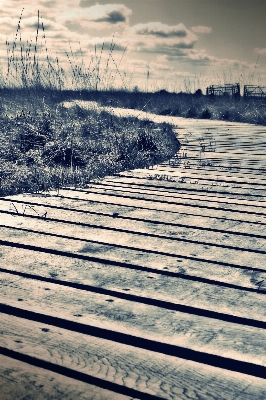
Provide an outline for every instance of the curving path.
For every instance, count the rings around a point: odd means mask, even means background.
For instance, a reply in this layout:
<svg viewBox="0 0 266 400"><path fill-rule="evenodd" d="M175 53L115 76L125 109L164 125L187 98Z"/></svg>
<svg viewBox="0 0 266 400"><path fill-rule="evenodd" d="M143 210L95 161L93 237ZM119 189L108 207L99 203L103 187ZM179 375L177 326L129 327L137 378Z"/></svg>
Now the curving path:
<svg viewBox="0 0 266 400"><path fill-rule="evenodd" d="M262 127L213 121L199 121L142 114L138 117L150 117L173 122L182 145L180 153L170 161L149 169L129 171L91 183L84 189L67 188L58 195L23 195L0 198L0 381L1 399L89 399L93 400L166 399L266 399L266 193L265 162L266 129Z"/></svg>

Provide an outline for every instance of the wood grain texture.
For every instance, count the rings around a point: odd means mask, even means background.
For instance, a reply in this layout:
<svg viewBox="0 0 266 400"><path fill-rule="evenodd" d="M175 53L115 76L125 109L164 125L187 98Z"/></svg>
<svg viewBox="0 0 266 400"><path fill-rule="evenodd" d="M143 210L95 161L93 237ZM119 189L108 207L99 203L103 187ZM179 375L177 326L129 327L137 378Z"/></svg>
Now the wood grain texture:
<svg viewBox="0 0 266 400"><path fill-rule="evenodd" d="M245 199L238 199L222 197L218 197L207 193L203 196L197 193L185 193L179 192L178 187L173 190L159 190L155 188L149 188L140 185L136 186L109 182L104 180L102 183L91 183L89 187L86 191L90 192L90 190L101 191L107 194L110 191L118 194L135 196L135 193L142 194L142 197L148 198L155 195L163 201L168 200L172 202L191 204L194 202L200 206L211 208L211 207L216 208L220 207L222 209L229 210L229 214L231 210L250 213L265 213L266 207L266 201L257 201Z"/></svg>
<svg viewBox="0 0 266 400"><path fill-rule="evenodd" d="M1 291L0 302L13 307L63 319L67 321L72 321L103 329L124 334L182 347L201 352L266 366L266 354L262 351L266 338L266 330L250 326L234 324L220 320L215 320L204 317L186 313L164 309L155 306L151 306L100 294L88 292L45 282L39 282L19 277L12 277L8 274L2 273L0 285Z"/></svg>
<svg viewBox="0 0 266 400"><path fill-rule="evenodd" d="M0 246L0 254L3 271L9 271L15 273L35 274L40 277L44 277L65 280L69 282L73 282L116 290L122 290L130 285L132 293L139 287L142 293L146 291L145 287L149 287L153 290L151 278L145 279L151 273L157 273L156 287L163 285L159 282L167 283L168 288L167 292L170 296L169 284L175 285L178 279L185 284L184 280L188 280L191 286L193 281L201 282L210 284L214 284L222 286L230 285L234 285L244 290L250 289L259 292L265 291L266 282L266 272L260 272L249 269L248 270L220 265L201 262L194 260L180 259L173 262L166 266L164 262L151 265L151 270L146 274L142 274L145 270L141 261L138 265L126 268L125 264L120 266L116 266L106 263L89 261L40 252L14 248L10 252L10 247L6 246ZM169 277L161 279L161 275ZM158 290L156 290L156 296L158 296ZM143 277L140 281L139 277Z"/></svg>
<svg viewBox="0 0 266 400"><path fill-rule="evenodd" d="M259 201L261 200L265 201L265 189L255 189L252 186L248 188L238 187L231 188L230 183L222 182L220 186L216 179L217 173L217 168L210 168L210 171L198 168L199 169L189 172L193 175L187 184L182 178L182 183L177 180L162 180L157 172L160 167L159 165L158 167L147 171L139 170L137 174L135 171L120 173L119 176L111 177L106 177L103 181L120 184L125 184L144 185L149 188L153 187L159 190L175 190L178 192L189 194L193 193L198 195L217 196L217 198L227 198L234 199ZM200 178L206 174L213 180L208 183L210 184L202 185ZM186 177L187 171L181 168L180 167L181 178ZM226 170L223 174L223 176L230 176L230 171ZM246 176L250 173L239 171ZM234 170L231 174L235 176L236 172ZM257 175L251 174L253 177Z"/></svg>
<svg viewBox="0 0 266 400"><path fill-rule="evenodd" d="M208 243L211 245L219 245L239 247L244 247L251 250L262 250L266 251L266 235L260 237L253 229L252 225L247 226L247 231L245 235L241 235L241 232L227 229L222 225L219 232L219 224L215 227L204 228L196 225L194 220L194 226L184 225L174 225L174 223L167 224L167 222L159 223L154 223L151 221L145 221L130 219L118 213L118 217L93 214L76 212L75 210L68 210L61 208L52 208L41 206L32 206L34 210L26 208L24 216L25 220L35 219L45 214L46 216L45 220L57 223L63 223L74 224L72 228L78 233L77 225L89 227L95 227L118 230L122 233L127 231L145 236L154 235L163 239L167 238L179 241L188 240ZM15 203L0 202L2 212L10 213L10 209L14 212ZM23 210L28 204L16 204L16 208L23 216ZM30 224L37 225L35 221L31 221ZM13 219L20 215L13 214ZM5 218L9 220L8 215L8 213ZM4 213L2 215L4 222ZM265 229L262 233L266 233Z"/></svg>
<svg viewBox="0 0 266 400"><path fill-rule="evenodd" d="M138 200L137 206L160 211L171 211L177 213L181 213L209 216L222 218L229 213L231 218L243 220L249 222L261 222L266 223L266 219L265 215L247 214L243 213L239 210L231 211L227 208L223 210L217 208L199 207L200 205L195 202L192 204L175 204L175 202L171 203L170 201L166 202L162 202L160 198L154 199L159 201L152 201L151 198L143 200L143 195L125 196L114 194L113 196L103 193L95 193L91 190L90 192L86 193L82 196L79 191L79 197L83 200L115 203L119 205L130 206L134 206ZM65 190L61 194L66 196L74 194Z"/></svg>
<svg viewBox="0 0 266 400"><path fill-rule="evenodd" d="M166 399L217 398L225 399L236 398L245 390L255 390L262 395L266 392L265 380L234 372L230 372L202 364L200 368L197 363L147 351L89 336L66 331L55 327L30 321L24 322L19 318L2 315L1 341L7 348L22 354L30 354L35 358L45 360L51 363L66 367L71 370L80 371L93 377L141 391L144 399L146 393ZM193 383L190 376L194 376Z"/></svg>
<svg viewBox="0 0 266 400"><path fill-rule="evenodd" d="M100 200L97 202L82 200L79 192L67 192L63 191L65 197L61 196L49 197L41 197L37 195L23 195L11 197L5 201L5 206L2 201L1 208L15 210L11 203L14 200L21 202L21 205L14 202L19 211L23 212L26 203L31 203L35 205L34 209L42 215L47 212L49 217L49 209L45 208L46 204L58 207L65 207L67 212L70 207L72 210L83 211L85 214L85 222L88 217L88 213L97 213L96 218L102 213L109 215L109 218L113 216L113 213L118 213L121 218L126 217L142 219L149 221L168 223L179 223L188 226L197 226L205 228L215 228L223 230L233 230L235 233L242 232L247 234L253 231L265 236L265 224L243 221L243 216L238 219L231 215L226 215L226 218L217 218L212 215L196 215L192 212L176 213L171 211L169 208L165 210L157 210L146 208L142 208L136 202L131 205L123 205L116 203L114 199L105 202ZM83 215L78 213L79 220L82 221ZM27 213L35 214L35 212L27 209Z"/></svg>
<svg viewBox="0 0 266 400"><path fill-rule="evenodd" d="M213 246L208 243L196 243L188 241L178 241L153 237L145 237L130 233L122 233L118 231L95 228L84 227L80 227L41 220L36 221L19 216L13 217L6 214L2 214L0 230L0 239L5 240L10 240L17 243L29 244L33 243L37 246L43 247L43 243L47 243L47 247L54 249L69 251L80 253L89 252L90 247L95 245L105 246L106 250L114 251L129 250L128 254L136 252L148 252L166 256L179 257L196 257L211 262L233 264L247 267L251 266L263 269L265 258L264 249L257 252L243 248L234 248L218 246Z"/></svg>
<svg viewBox="0 0 266 400"><path fill-rule="evenodd" d="M78 399L85 400L133 400L131 397L112 392L108 390L73 379L51 371L36 367L26 363L1 355L0 356L0 396L1 400L61 400L61 399L68 400Z"/></svg>
<svg viewBox="0 0 266 400"><path fill-rule="evenodd" d="M256 205L252 204L244 204L240 202L222 202L221 200L217 202L216 200L207 196L203 199L198 197L189 197L188 195L184 195L164 193L159 193L156 191L148 191L140 188L136 189L131 187L130 188L118 187L109 185L99 184L95 185L91 184L83 191L89 195L92 193L95 194L103 194L120 197L136 198L140 198L148 201L151 200L163 203L192 206L207 209L215 209L213 210L221 209L229 212L245 212L257 214L258 213L265 213L265 205L258 203Z"/></svg>
<svg viewBox="0 0 266 400"><path fill-rule="evenodd" d="M5 268L10 264L10 271L33 274L37 275L37 282L39 277L46 277L54 281L61 280L62 285L69 286L73 283L78 283L84 286L89 285L94 288L105 289L119 293L140 297L139 301L147 299L161 300L173 304L179 304L220 313L225 313L234 316L252 318L265 321L266 295L258 290L260 279L265 279L264 274L258 273L250 276L246 272L246 279L252 278L257 292L252 293L202 282L186 280L181 277L169 276L157 273L148 272L87 261L71 259L71 258L32 252L24 254L26 250L14 249L11 253L9 248L3 248L10 257L2 257ZM7 280L18 279L14 276L5 274ZM230 274L227 279L230 281Z"/></svg>

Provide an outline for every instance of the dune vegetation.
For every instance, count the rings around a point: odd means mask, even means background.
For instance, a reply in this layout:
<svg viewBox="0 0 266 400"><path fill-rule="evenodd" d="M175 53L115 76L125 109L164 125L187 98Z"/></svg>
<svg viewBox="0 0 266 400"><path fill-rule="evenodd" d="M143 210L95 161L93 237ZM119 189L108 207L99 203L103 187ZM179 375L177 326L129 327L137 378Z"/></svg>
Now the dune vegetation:
<svg viewBox="0 0 266 400"><path fill-rule="evenodd" d="M170 125L165 123L159 124L146 120L130 117L118 117L109 112L97 109L97 102L95 107L85 110L77 105L69 108L64 106L64 102L59 104L54 108L32 113L30 109L24 110L14 116L2 115L0 119L1 128L0 135L2 145L0 151L0 194L5 195L24 192L34 192L47 191L52 188L59 190L62 186L85 186L90 180L130 169L148 167L168 159L179 150L180 145Z"/></svg>

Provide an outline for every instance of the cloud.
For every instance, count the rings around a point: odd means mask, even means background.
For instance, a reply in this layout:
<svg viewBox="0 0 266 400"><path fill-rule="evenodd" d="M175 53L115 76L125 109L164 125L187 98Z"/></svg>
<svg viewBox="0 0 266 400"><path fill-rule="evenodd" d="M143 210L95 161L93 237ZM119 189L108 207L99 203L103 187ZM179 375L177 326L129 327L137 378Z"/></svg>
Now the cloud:
<svg viewBox="0 0 266 400"><path fill-rule="evenodd" d="M158 60L161 61L167 62L170 64L177 61L185 66L194 67L226 68L230 68L238 70L242 69L247 70L253 67L253 64L249 64L245 62L233 59L220 58L210 55L203 49L193 49L180 49L180 52L165 52L165 54L158 57Z"/></svg>
<svg viewBox="0 0 266 400"><path fill-rule="evenodd" d="M30 0L25 0L19 5L19 0L10 0L8 1L4 0L0 0L0 17L9 16L15 18L18 22L21 12L22 14L22 19L35 15L36 16L39 10L41 16L42 15L47 16L48 13L50 19L59 15L66 8L66 4L71 0L65 0L65 2L62 0L51 1L51 0L45 1L47 0L38 0L38 2L34 2ZM76 0L72 0L72 8L74 5Z"/></svg>
<svg viewBox="0 0 266 400"><path fill-rule="evenodd" d="M14 18L8 17L2 17L1 19L0 17L0 21L1 31L4 32L9 33L11 29L12 30L15 30L17 28L18 24L18 20Z"/></svg>
<svg viewBox="0 0 266 400"><path fill-rule="evenodd" d="M188 57L191 61L205 63L211 63L217 61L218 59L212 56L208 55L205 51L206 50L193 50L189 52Z"/></svg>
<svg viewBox="0 0 266 400"><path fill-rule="evenodd" d="M172 75L172 76L177 77L182 77L184 78L193 76L194 75L190 72L184 71L176 71L178 72L174 72Z"/></svg>
<svg viewBox="0 0 266 400"><path fill-rule="evenodd" d="M109 4L103 5L97 4L91 7L87 7L87 2L83 0L80 2L80 6L84 8L79 13L81 17L82 17L88 21L99 23L103 22L108 24L115 25L121 23L127 23L130 15L131 15L132 11L128 8L122 4Z"/></svg>
<svg viewBox="0 0 266 400"><path fill-rule="evenodd" d="M175 26L171 26L157 22L148 22L150 23L142 24L138 24L131 28L131 32L138 35L146 35L155 36L161 38L173 38L175 37L180 38L184 38L188 36L189 32L183 24L181 23Z"/></svg>
<svg viewBox="0 0 266 400"><path fill-rule="evenodd" d="M157 61L148 62L144 60L136 59L138 60L133 60L130 62L131 66L135 68L136 69L143 70L147 71L148 69L153 72L158 71L171 71L173 70L173 66L171 66L167 63L163 62L166 61L162 58L163 63L161 63Z"/></svg>
<svg viewBox="0 0 266 400"><path fill-rule="evenodd" d="M198 66L202 66L215 68L226 69L230 68L239 72L241 70L248 70L254 67L254 64L248 64L247 62L239 61L241 60L223 58L219 58L209 55L204 51L206 50L194 50L194 49L188 53L186 61L188 61L193 64Z"/></svg>
<svg viewBox="0 0 266 400"><path fill-rule="evenodd" d="M126 42L121 39L120 41L116 40L112 37L108 37L104 38L100 37L95 37L88 39L86 42L86 47L89 48L95 47L95 45L99 48L108 49L109 52L112 48L115 52L120 51L125 51L126 47L127 47Z"/></svg>
<svg viewBox="0 0 266 400"><path fill-rule="evenodd" d="M121 11L114 10L107 13L103 16L94 20L94 22L106 22L112 24L116 24L120 22L126 22L127 18L124 13L119 12Z"/></svg>
<svg viewBox="0 0 266 400"><path fill-rule="evenodd" d="M146 24L138 24L128 29L128 34L127 34L130 50L134 52L149 53L171 55L177 57L185 55L185 51L188 49L192 49L197 41L197 36L191 31L186 28L182 23L175 26L166 25L159 22L151 22Z"/></svg>
<svg viewBox="0 0 266 400"><path fill-rule="evenodd" d="M60 33L69 31L66 27L51 20L44 18L40 18L39 23L39 30L40 28L41 30L43 25L45 31L62 32ZM32 17L24 19L23 19L21 23L21 28L24 29L33 29L37 30L38 26L38 21L37 17Z"/></svg>
<svg viewBox="0 0 266 400"><path fill-rule="evenodd" d="M194 44L193 42L189 43L182 42L178 43L170 44L156 43L152 46L153 45L144 45L140 47L137 48L137 50L145 53L149 53L162 54L170 56L174 58L178 57L182 57L187 55L187 50L193 48Z"/></svg>
<svg viewBox="0 0 266 400"><path fill-rule="evenodd" d="M255 50L255 54L256 53L260 55L266 55L266 48L255 48L254 52Z"/></svg>
<svg viewBox="0 0 266 400"><path fill-rule="evenodd" d="M193 32L201 34L206 33L210 33L212 32L212 28L211 27L201 26L193 26L195 27L191 27L191 29Z"/></svg>
<svg viewBox="0 0 266 400"><path fill-rule="evenodd" d="M150 63L151 70L160 71L172 71L174 67L169 65L170 64L156 63L158 62L154 62Z"/></svg>
<svg viewBox="0 0 266 400"><path fill-rule="evenodd" d="M118 31L122 30L129 25L129 17L132 12L131 10L122 4L109 4L101 5L97 4L90 7L85 7L86 4L83 1L84 7L73 7L71 11L68 9L61 13L58 19L60 23L66 26L71 30L75 32L79 32L82 34L89 31L93 36L93 32L103 30L105 35L114 30Z"/></svg>

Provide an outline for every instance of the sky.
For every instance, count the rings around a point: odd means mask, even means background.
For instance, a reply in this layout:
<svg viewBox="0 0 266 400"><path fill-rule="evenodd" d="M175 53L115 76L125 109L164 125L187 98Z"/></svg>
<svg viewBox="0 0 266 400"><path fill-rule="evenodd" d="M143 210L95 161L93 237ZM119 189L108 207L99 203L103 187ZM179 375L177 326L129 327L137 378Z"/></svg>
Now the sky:
<svg viewBox="0 0 266 400"><path fill-rule="evenodd" d="M6 39L11 50L13 41L24 44L25 49L32 41L32 49L36 40L36 31L38 24L38 11L44 30L40 22L38 41L44 55L49 54L50 59L57 57L62 65L69 68L75 64L94 72L97 64L99 71L99 81L129 88L137 87L143 90L194 91L200 87L204 92L206 87L212 84L232 83L266 85L266 0L124 0L120 1L64 0L0 0L0 60L3 71L7 64L7 56ZM19 34L15 39L19 19L22 11Z"/></svg>

